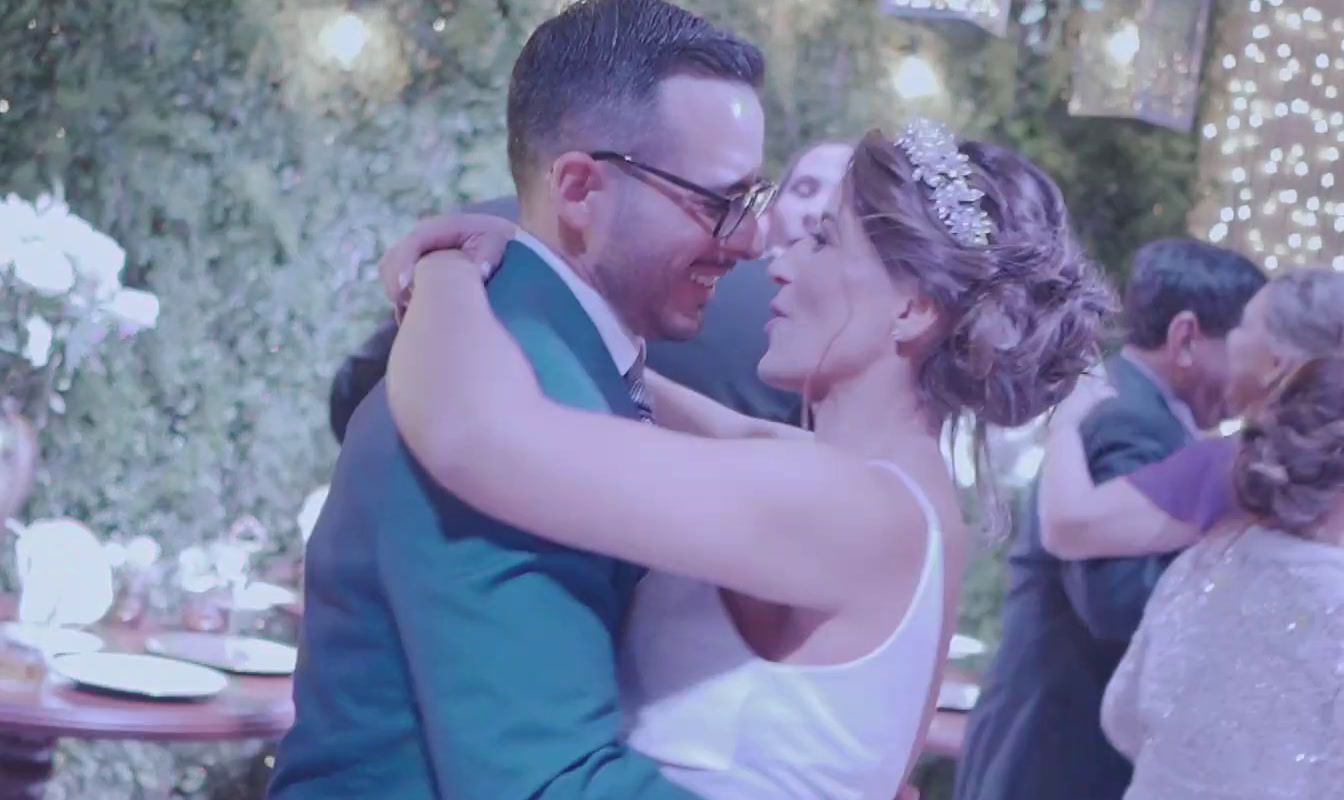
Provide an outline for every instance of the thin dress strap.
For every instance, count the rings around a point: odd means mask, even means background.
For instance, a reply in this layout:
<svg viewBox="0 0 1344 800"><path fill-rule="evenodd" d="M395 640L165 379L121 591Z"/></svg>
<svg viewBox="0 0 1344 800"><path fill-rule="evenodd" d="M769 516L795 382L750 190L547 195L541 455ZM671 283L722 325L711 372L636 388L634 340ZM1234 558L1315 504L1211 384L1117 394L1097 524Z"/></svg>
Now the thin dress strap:
<svg viewBox="0 0 1344 800"><path fill-rule="evenodd" d="M914 497L922 512L927 526L931 531L940 529L939 517L932 502L919 484L901 467L894 462L883 460L874 460L869 462L897 476Z"/></svg>
<svg viewBox="0 0 1344 800"><path fill-rule="evenodd" d="M923 567L916 592L916 597L921 596L936 571L942 569L943 549L943 538L938 514L932 502L922 488L907 471L894 462L883 460L873 460L869 463L895 475L900 480L915 499L925 519L928 542Z"/></svg>

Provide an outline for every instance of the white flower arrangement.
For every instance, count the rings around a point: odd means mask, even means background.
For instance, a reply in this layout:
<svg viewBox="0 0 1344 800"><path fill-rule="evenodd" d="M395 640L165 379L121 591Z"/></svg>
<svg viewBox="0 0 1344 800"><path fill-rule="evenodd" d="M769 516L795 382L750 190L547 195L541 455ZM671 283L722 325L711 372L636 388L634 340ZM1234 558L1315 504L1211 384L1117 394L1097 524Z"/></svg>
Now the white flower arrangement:
<svg viewBox="0 0 1344 800"><path fill-rule="evenodd" d="M32 204L12 193L0 201L0 368L0 396L13 395L31 406L39 422L48 410L59 413L64 409L60 394L68 387L78 366L114 328L124 337L156 326L160 302L151 292L123 287L120 281L127 255L117 242L72 212L58 194L43 194Z"/></svg>

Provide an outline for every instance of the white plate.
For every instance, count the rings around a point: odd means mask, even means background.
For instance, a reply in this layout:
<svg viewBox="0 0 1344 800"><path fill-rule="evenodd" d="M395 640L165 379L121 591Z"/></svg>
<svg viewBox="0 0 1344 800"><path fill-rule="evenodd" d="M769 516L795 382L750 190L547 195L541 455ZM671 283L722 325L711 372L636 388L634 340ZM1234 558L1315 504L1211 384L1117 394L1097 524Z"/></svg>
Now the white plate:
<svg viewBox="0 0 1344 800"><path fill-rule="evenodd" d="M939 709L967 712L974 707L980 695L980 688L972 684L946 680L940 688L937 704Z"/></svg>
<svg viewBox="0 0 1344 800"><path fill-rule="evenodd" d="M27 625L16 622L7 622L0 626L0 633L5 639L51 655L71 653L81 653L97 651L103 648L105 642L98 636L89 632L70 628Z"/></svg>
<svg viewBox="0 0 1344 800"><path fill-rule="evenodd" d="M171 632L155 635L146 640L146 651L163 656L240 674L277 676L290 675L296 670L297 649L291 646L259 638L234 636L210 633L182 632Z"/></svg>
<svg viewBox="0 0 1344 800"><path fill-rule="evenodd" d="M222 692L228 685L227 677L214 669L151 655L115 653L85 653L57 656L52 661L52 667L55 672L82 686L98 689L159 699L196 699L210 697Z"/></svg>
<svg viewBox="0 0 1344 800"><path fill-rule="evenodd" d="M987 649L986 645L978 639L960 634L954 634L949 643L949 649L948 658L955 660L962 659L983 654Z"/></svg>
<svg viewBox="0 0 1344 800"><path fill-rule="evenodd" d="M247 585L234 600L233 607L238 610L255 611L264 611L277 606L289 605L297 601L298 596L295 591L275 584L263 582L255 582Z"/></svg>

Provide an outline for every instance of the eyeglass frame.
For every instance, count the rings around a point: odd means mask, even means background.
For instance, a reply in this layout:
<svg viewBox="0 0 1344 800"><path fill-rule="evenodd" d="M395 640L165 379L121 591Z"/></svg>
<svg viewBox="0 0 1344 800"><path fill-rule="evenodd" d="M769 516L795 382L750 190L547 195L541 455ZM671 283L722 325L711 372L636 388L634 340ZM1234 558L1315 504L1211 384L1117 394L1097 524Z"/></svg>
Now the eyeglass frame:
<svg viewBox="0 0 1344 800"><path fill-rule="evenodd" d="M769 209L778 195L779 187L769 180L760 179L739 192L728 195L709 189L675 174L639 161L627 155L614 151L599 150L587 153L593 160L621 163L660 178L674 185L713 201L722 207L712 233L715 238L726 241L738 230L749 213L759 220ZM741 213L730 229L723 230L733 210L733 205L742 201Z"/></svg>

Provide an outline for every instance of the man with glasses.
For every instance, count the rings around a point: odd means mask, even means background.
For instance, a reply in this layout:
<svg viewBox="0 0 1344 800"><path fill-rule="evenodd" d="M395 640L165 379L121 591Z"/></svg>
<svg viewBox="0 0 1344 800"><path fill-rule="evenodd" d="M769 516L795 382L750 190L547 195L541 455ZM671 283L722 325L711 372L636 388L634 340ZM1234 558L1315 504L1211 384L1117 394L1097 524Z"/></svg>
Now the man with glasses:
<svg viewBox="0 0 1344 800"><path fill-rule="evenodd" d="M664 779L653 762L623 745L614 648L641 570L613 559L556 546L477 514L424 475L400 441L379 384L351 418L326 505L306 548L305 619L294 688L296 723L279 748L271 796L277 798L383 797L476 800L688 800L693 796ZM638 420L654 416L641 380L646 340L691 338L699 331L716 284L739 260L758 256L762 240L755 216L768 202L769 187L759 180L763 149L762 56L756 48L661 0L581 0L534 31L514 68L508 103L509 155L521 207L520 230L488 288L492 306L532 362L542 387L556 402ZM424 226L395 249L415 255L444 245Z"/></svg>
<svg viewBox="0 0 1344 800"><path fill-rule="evenodd" d="M664 340L647 342L647 368L747 416L782 424L799 425L801 417L801 397L765 384L757 375L757 366L769 343L763 328L771 315L769 305L779 289L765 271L766 261L758 260L740 264L718 280L699 334L688 340ZM356 408L384 375L398 324L392 315L340 366L329 390L329 426L338 443L343 441L347 425ZM520 215L516 197L502 197L466 206L461 213L494 216L516 224ZM771 193L762 192L752 203L742 205L755 217ZM451 218L441 218L444 226L451 226Z"/></svg>

